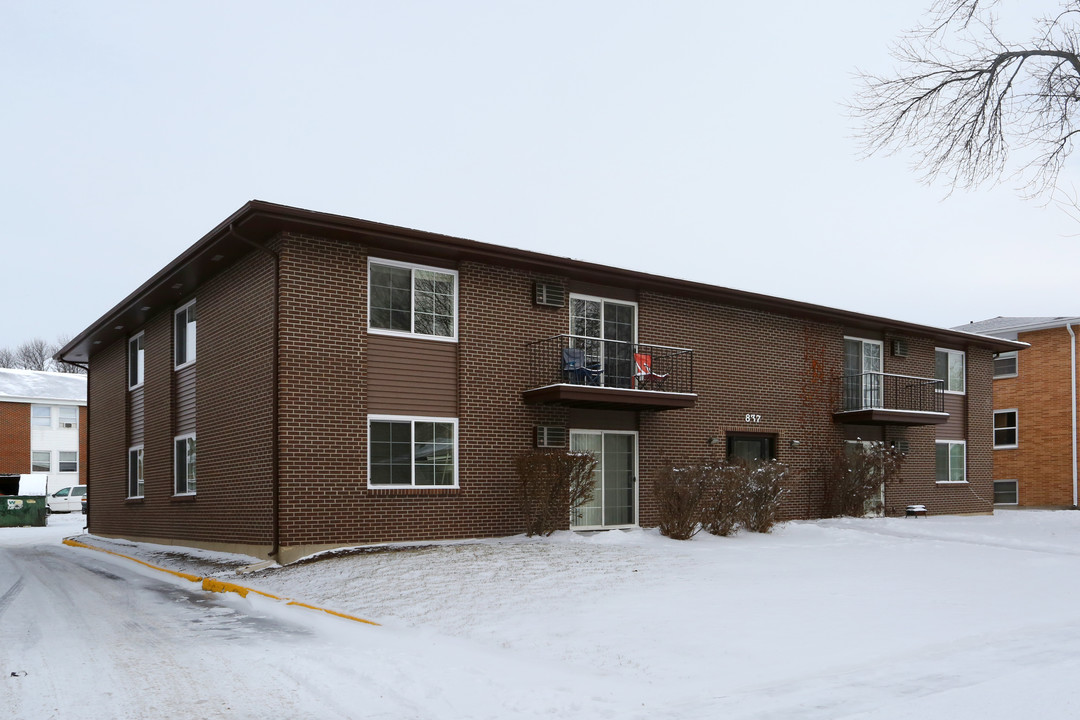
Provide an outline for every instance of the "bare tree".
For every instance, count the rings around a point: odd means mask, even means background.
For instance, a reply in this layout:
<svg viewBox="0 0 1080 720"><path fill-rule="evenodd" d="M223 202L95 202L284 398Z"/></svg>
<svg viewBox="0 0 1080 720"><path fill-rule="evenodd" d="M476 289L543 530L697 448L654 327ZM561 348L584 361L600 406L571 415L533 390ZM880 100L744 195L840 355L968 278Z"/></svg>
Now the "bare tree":
<svg viewBox="0 0 1080 720"><path fill-rule="evenodd" d="M0 368L17 368L17 361L14 353L8 348L0 348Z"/></svg>
<svg viewBox="0 0 1080 720"><path fill-rule="evenodd" d="M85 374L87 371L85 367L68 363L62 361L52 360L52 369L57 372L64 373ZM50 348L50 355L55 356L70 340L70 336L64 335L60 335L57 339L57 343Z"/></svg>
<svg viewBox="0 0 1080 720"><path fill-rule="evenodd" d="M40 338L35 338L19 345L15 351L17 367L22 369L40 371L50 370L52 365L51 356L51 346L44 340Z"/></svg>
<svg viewBox="0 0 1080 720"><path fill-rule="evenodd" d="M892 50L899 65L894 75L861 74L862 88L853 108L863 121L864 149L869 155L907 150L914 152L916 166L926 182L943 177L954 187L970 188L1002 177L1010 168L1010 151L1020 155L1014 170L1022 185L1031 196L1053 190L1064 162L1072 152L1074 135L1079 131L1074 121L1080 96L1080 0L1059 0L1052 13L1034 18L1032 36L1020 42L1005 39L999 31L998 19L992 11L1001 0L935 0L926 22L908 33Z"/></svg>

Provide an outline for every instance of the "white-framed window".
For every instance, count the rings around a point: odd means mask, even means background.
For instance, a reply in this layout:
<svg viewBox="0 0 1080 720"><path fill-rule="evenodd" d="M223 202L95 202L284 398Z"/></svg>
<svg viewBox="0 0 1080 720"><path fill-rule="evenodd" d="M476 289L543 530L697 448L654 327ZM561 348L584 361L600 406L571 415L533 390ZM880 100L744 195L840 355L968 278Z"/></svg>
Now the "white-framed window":
<svg viewBox="0 0 1080 720"><path fill-rule="evenodd" d="M174 363L176 368L183 367L195 362L196 358L196 302L193 300L176 310L174 317Z"/></svg>
<svg viewBox="0 0 1080 720"><path fill-rule="evenodd" d="M77 406L58 406L58 420L60 429L67 429L78 428L79 416L79 410Z"/></svg>
<svg viewBox="0 0 1080 720"><path fill-rule="evenodd" d="M51 472L51 451L31 451L31 473L47 473Z"/></svg>
<svg viewBox="0 0 1080 720"><path fill-rule="evenodd" d="M947 392L961 394L965 392L965 351L937 348L935 352L935 378L944 381L943 390Z"/></svg>
<svg viewBox="0 0 1080 720"><path fill-rule="evenodd" d="M127 493L129 498L141 498L144 494L144 449L142 445L129 448L128 455L128 489Z"/></svg>
<svg viewBox="0 0 1080 720"><path fill-rule="evenodd" d="M457 454L457 418L371 415L368 422L368 486L372 488L407 487L458 487Z"/></svg>
<svg viewBox="0 0 1080 720"><path fill-rule="evenodd" d="M994 410L994 449L1001 449L1016 448L1018 444L1018 409Z"/></svg>
<svg viewBox="0 0 1080 720"><path fill-rule="evenodd" d="M144 334L140 332L129 340L128 353L128 385L129 389L133 389L142 386L144 379Z"/></svg>
<svg viewBox="0 0 1080 720"><path fill-rule="evenodd" d="M995 353L993 363L993 379L1017 377L1018 373L1018 351Z"/></svg>
<svg viewBox="0 0 1080 720"><path fill-rule="evenodd" d="M1018 481L1013 478L1008 480L994 480L994 504L999 505L1018 505Z"/></svg>
<svg viewBox="0 0 1080 720"><path fill-rule="evenodd" d="M31 410L31 425L37 427L52 427L52 407L45 405L32 405Z"/></svg>
<svg viewBox="0 0 1080 720"><path fill-rule="evenodd" d="M192 495L196 493L196 437L194 433L174 437L174 474L175 484L174 491L175 495Z"/></svg>
<svg viewBox="0 0 1080 720"><path fill-rule="evenodd" d="M379 259L368 259L368 322L369 332L413 336L448 341L457 341L457 313L458 273L454 270Z"/></svg>
<svg viewBox="0 0 1080 720"><path fill-rule="evenodd" d="M966 441L936 441L936 482L941 483L961 483L966 482Z"/></svg>
<svg viewBox="0 0 1080 720"><path fill-rule="evenodd" d="M58 451L58 473L78 473L78 451Z"/></svg>

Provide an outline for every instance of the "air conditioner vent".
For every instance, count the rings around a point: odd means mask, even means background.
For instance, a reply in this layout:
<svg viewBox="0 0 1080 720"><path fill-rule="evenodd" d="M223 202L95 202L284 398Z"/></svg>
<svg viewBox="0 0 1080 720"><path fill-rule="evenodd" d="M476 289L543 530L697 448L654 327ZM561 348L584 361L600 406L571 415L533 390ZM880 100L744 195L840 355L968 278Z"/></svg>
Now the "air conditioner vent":
<svg viewBox="0 0 1080 720"><path fill-rule="evenodd" d="M564 287L558 284L537 282L535 285L535 304L554 307L564 307L566 300L566 292Z"/></svg>
<svg viewBox="0 0 1080 720"><path fill-rule="evenodd" d="M909 450L909 440L894 440L893 445L894 449L903 454L908 454Z"/></svg>
<svg viewBox="0 0 1080 720"><path fill-rule="evenodd" d="M536 429L536 441L537 447L544 448L561 448L566 446L566 428L559 426L538 426Z"/></svg>
<svg viewBox="0 0 1080 720"><path fill-rule="evenodd" d="M908 345L907 340L901 339L892 339L892 355L896 357L906 358L908 355Z"/></svg>

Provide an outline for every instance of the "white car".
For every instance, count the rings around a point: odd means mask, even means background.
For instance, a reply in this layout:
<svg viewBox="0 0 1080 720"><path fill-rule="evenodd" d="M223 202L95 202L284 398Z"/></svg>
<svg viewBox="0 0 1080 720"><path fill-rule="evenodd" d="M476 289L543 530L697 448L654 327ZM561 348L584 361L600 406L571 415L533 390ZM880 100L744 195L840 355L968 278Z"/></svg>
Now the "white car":
<svg viewBox="0 0 1080 720"><path fill-rule="evenodd" d="M80 511L83 498L87 496L87 486L83 485L76 485L62 488L50 495L47 499L47 510L50 512L76 512Z"/></svg>

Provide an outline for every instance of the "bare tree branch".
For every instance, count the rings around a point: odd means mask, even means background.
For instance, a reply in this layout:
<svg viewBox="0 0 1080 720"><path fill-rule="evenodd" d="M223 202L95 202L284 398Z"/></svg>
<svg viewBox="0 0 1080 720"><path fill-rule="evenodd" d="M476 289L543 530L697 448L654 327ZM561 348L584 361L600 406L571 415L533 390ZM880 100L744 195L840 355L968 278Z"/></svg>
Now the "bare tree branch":
<svg viewBox="0 0 1080 720"><path fill-rule="evenodd" d="M1080 0L1061 2L1056 13L1033 20L1036 30L1032 38L1020 44L1003 39L989 10L998 0L940 0L932 7L929 22L911 32L892 49L900 68L892 75L861 74L862 89L852 107L863 123L863 148L866 155L912 151L917 169L927 183L943 177L954 187L968 188L1002 178L1015 151L1021 158L1016 171L1022 185L1034 196L1053 188L1062 166L1074 148L1076 109L1080 96Z"/></svg>

